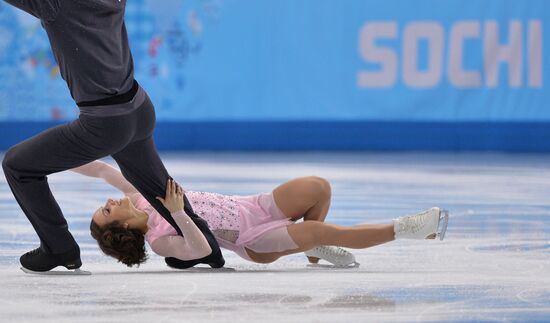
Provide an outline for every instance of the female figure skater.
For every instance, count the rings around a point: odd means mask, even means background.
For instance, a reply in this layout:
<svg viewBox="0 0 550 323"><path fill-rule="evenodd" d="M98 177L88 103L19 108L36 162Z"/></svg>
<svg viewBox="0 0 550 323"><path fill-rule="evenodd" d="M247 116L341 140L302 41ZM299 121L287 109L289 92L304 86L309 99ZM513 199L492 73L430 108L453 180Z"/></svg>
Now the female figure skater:
<svg viewBox="0 0 550 323"><path fill-rule="evenodd" d="M81 111L78 119L43 132L10 148L5 154L2 166L11 191L40 238L40 247L21 256L20 261L24 271L45 272L62 265L68 269L77 269L81 266L80 249L68 229L67 223L48 186L47 175L77 167L109 155L114 158L124 175L161 216L181 235L181 230L165 207L155 197L163 193L166 182L170 177L158 155L152 136L155 125L155 115L154 106L145 92L134 79L134 68L124 19L126 0L5 0L10 4L23 10L38 18L46 31L63 79L67 82L71 95ZM179 267L189 267L201 262L216 267L224 266L224 260L217 243L206 222L194 214L189 203L185 203L185 211L203 233L212 251L207 257L188 262L169 260Z"/></svg>
<svg viewBox="0 0 550 323"><path fill-rule="evenodd" d="M318 177L304 177L291 180L277 187L270 193L263 193L252 196L227 196L214 193L185 191L171 179L167 181L165 198L156 197L171 213L183 233L183 237L179 235L124 178L116 169L99 160L72 170L85 175L101 178L123 192L127 196L119 200L110 199L94 213L90 227L92 235L104 253L117 259L128 266L138 265L146 260L144 240L149 243L153 251L159 255L183 260L199 258L211 252L209 245L200 231L184 211L183 195L188 196L188 201L201 217L207 221L220 246L233 251L243 258L258 263L270 263L283 256L304 251L311 262L316 263L321 258L339 266L352 265L355 261L354 256L341 248L326 246L339 246L351 248L367 248L401 238L418 239L433 239L437 236L443 239L448 218L447 212L435 207L417 215L402 217L386 224L364 224L347 227L324 223L330 205L331 189L327 181ZM304 222L294 223L303 217Z"/></svg>

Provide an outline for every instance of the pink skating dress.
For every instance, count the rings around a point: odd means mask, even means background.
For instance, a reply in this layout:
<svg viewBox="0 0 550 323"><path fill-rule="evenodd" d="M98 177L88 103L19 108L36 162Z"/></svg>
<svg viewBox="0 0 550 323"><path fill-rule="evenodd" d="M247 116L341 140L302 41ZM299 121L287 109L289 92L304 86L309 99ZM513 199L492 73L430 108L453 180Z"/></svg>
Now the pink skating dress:
<svg viewBox="0 0 550 323"><path fill-rule="evenodd" d="M252 261L244 248L260 253L277 252L298 248L289 235L286 227L294 222L285 216L275 203L272 193L265 193L249 196L229 196L215 193L186 191L186 195L195 213L206 220L220 247L233 251L243 258ZM136 208L146 211L149 216L147 225L149 229L145 236L146 241L151 245L153 241L162 236L176 236L177 232L148 202L144 197L140 196L136 203Z"/></svg>

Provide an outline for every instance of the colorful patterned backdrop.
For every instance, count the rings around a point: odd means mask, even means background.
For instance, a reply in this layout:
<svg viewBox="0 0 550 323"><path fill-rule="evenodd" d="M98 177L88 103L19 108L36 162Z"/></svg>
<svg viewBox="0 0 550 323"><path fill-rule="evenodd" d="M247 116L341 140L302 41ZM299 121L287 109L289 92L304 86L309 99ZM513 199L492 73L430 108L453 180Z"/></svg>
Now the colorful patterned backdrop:
<svg viewBox="0 0 550 323"><path fill-rule="evenodd" d="M329 1L325 0L128 0L126 17L136 68L136 77L148 92L156 105L158 120L174 121L289 120L444 121L550 121L549 65L546 58L550 41L550 2L542 0L496 0L474 1L452 0L389 0L384 2L368 0ZM46 36L38 21L0 1L0 120L63 120L75 118L78 111L71 99L53 58Z"/></svg>

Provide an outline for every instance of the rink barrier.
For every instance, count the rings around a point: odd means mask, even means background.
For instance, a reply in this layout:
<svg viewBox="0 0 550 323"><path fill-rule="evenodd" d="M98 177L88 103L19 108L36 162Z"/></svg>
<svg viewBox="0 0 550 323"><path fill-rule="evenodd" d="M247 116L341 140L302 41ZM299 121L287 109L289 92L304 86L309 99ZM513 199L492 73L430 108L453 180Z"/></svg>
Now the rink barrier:
<svg viewBox="0 0 550 323"><path fill-rule="evenodd" d="M157 123L155 134L156 143L159 150L169 150L200 151L208 150L267 151L291 151L314 150L339 151L412 151L494 151L517 152L550 152L550 122L501 122L497 123L477 122L448 123L442 122L365 122L281 121L191 122L161 122ZM0 150L4 150L46 129L63 123L45 122L0 122Z"/></svg>

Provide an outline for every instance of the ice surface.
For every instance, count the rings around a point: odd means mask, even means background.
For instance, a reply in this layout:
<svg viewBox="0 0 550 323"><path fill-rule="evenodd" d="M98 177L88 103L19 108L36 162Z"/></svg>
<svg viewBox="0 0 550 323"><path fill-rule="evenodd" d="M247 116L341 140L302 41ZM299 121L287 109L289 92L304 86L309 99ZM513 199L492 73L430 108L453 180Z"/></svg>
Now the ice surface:
<svg viewBox="0 0 550 323"><path fill-rule="evenodd" d="M165 266L162 258L151 254L149 261L138 269L129 269L102 255L89 235L88 226L91 212L109 197L120 197L118 192L100 181L69 172L51 175L49 179L52 189L69 222L71 230L82 248L83 269L93 271L93 276L30 276L19 270L18 256L37 245L37 237L11 194L4 177L0 175L0 322L54 321L59 322L138 322L215 321L294 322L473 321L550 321L550 157L545 155L369 153L273 153L251 154L188 153L163 155L168 170L187 190L202 190L230 194L253 194L271 189L290 178L307 175L323 176L331 181L333 189L333 205L327 221L344 225L367 222L380 223L436 205L449 209L451 216L445 241L398 241L368 249L353 251L361 264L360 268L335 270L307 267L304 255L292 255L268 265L254 264L225 251L228 270L219 271L201 268L184 271L171 270Z"/></svg>

